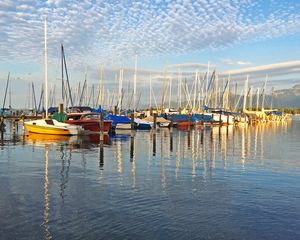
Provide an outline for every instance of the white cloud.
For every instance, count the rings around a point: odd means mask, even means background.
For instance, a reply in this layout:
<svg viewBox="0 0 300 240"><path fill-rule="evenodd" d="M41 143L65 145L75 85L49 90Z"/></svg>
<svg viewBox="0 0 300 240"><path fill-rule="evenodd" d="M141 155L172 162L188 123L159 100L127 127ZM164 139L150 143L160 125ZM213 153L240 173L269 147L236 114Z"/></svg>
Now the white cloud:
<svg viewBox="0 0 300 240"><path fill-rule="evenodd" d="M241 65L239 66L247 65L251 65L254 63L248 62L250 61L238 60L228 59L224 59L222 62L229 65Z"/></svg>
<svg viewBox="0 0 300 240"><path fill-rule="evenodd" d="M86 65L95 70L101 62L104 66L127 66L137 53L141 58L145 56L154 59L156 56L199 52L205 49L216 49L221 48L245 41L255 41L283 36L300 32L300 1L287 1L269 1L268 12L263 11L263 1L214 0L188 1L146 1L142 2L128 1L73 1L51 0L46 1L22 0L1 0L0 5L0 62L4 63L10 61L39 64L43 65L43 15L47 13L48 19L49 55L49 66L55 69L60 57L60 43L64 43L69 68L75 68L79 71L84 70ZM227 64L235 64L241 66L251 65L248 61L227 59Z"/></svg>

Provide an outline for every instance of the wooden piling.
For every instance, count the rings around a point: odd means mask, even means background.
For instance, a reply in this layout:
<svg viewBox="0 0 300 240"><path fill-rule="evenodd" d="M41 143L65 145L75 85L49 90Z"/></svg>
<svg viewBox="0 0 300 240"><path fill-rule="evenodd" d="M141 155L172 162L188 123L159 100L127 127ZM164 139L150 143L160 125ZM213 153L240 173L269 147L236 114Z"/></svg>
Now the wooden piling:
<svg viewBox="0 0 300 240"><path fill-rule="evenodd" d="M191 129L191 114L188 114L188 131L192 130Z"/></svg>
<svg viewBox="0 0 300 240"><path fill-rule="evenodd" d="M156 129L157 119L157 113L154 113L153 120L153 129Z"/></svg>
<svg viewBox="0 0 300 240"><path fill-rule="evenodd" d="M131 121L131 130L134 130L134 113L131 113L130 117Z"/></svg>
<svg viewBox="0 0 300 240"><path fill-rule="evenodd" d="M151 155L155 156L156 154L156 133L155 129L152 133L153 135L152 136L152 140L153 154Z"/></svg>
<svg viewBox="0 0 300 240"><path fill-rule="evenodd" d="M173 133L174 132L170 131L170 152L174 151L173 150Z"/></svg>
<svg viewBox="0 0 300 240"><path fill-rule="evenodd" d="M99 151L99 169L102 170L103 170L104 162L104 145L103 141L100 141L99 148L100 148Z"/></svg>
<svg viewBox="0 0 300 240"><path fill-rule="evenodd" d="M25 121L25 116L23 112L21 116L22 122L22 129L24 132L25 128L25 123L24 119Z"/></svg>
<svg viewBox="0 0 300 240"><path fill-rule="evenodd" d="M103 145L104 137L104 116L102 112L100 115L100 144L101 146L101 141Z"/></svg>
<svg viewBox="0 0 300 240"><path fill-rule="evenodd" d="M173 124L173 119L171 119L170 126L170 131L171 135L173 132L173 128L174 122Z"/></svg>
<svg viewBox="0 0 300 240"><path fill-rule="evenodd" d="M64 111L64 104L62 103L60 103L58 107L58 113L63 113Z"/></svg>
<svg viewBox="0 0 300 240"><path fill-rule="evenodd" d="M130 162L133 162L134 154L134 133L132 130L130 141Z"/></svg>

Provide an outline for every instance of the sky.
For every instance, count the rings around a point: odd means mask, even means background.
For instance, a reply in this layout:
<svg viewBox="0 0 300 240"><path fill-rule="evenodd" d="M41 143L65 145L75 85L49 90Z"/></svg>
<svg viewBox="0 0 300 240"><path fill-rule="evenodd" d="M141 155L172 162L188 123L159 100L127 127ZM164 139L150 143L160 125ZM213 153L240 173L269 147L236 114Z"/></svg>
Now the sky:
<svg viewBox="0 0 300 240"><path fill-rule="evenodd" d="M61 57L60 46L64 45L70 83L74 90L80 82L82 86L86 77L90 89L99 82L101 65L103 70L103 84L106 91L117 91L121 68L124 74L123 88L132 89L135 63L137 57L137 90L146 102L149 97L149 79L152 78L152 86L159 100L163 75L175 79L179 72L187 72L187 79L191 85L197 70L203 77L209 66L210 74L215 69L224 80L229 76L241 86L248 75L250 85L261 86L268 74L268 87L287 88L300 83L300 0L263 0L259 1L239 0L159 1L112 1L90 0L75 1L53 0L42 1L34 0L0 0L0 96L4 96L5 86L8 75L10 72L10 88L13 106L22 107L29 105L29 94L30 84L34 83L37 99L44 80L44 16L47 16L48 56L48 76L50 89L56 88L58 102L61 82Z"/></svg>

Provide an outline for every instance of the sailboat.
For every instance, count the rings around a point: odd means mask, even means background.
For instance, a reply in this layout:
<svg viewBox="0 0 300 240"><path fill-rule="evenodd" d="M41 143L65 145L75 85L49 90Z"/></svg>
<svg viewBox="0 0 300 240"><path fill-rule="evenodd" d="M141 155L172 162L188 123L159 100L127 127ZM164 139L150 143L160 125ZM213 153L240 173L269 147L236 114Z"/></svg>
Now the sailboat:
<svg viewBox="0 0 300 240"><path fill-rule="evenodd" d="M46 119L42 119L30 121L24 123L26 128L28 132L42 134L63 135L78 135L81 131L81 127L79 126L72 125L65 123L58 122L57 120L53 119L48 119L48 103L47 84L48 80L47 63L47 21L45 16L44 21L44 25L45 47L45 54L44 58L45 64L45 103L46 115Z"/></svg>

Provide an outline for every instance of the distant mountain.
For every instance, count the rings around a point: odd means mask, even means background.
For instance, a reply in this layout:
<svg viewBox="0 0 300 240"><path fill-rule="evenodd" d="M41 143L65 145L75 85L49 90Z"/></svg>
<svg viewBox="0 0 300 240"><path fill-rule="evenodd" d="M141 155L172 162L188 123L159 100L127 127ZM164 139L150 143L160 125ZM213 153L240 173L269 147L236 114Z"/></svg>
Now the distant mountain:
<svg viewBox="0 0 300 240"><path fill-rule="evenodd" d="M296 85L291 88L287 89L283 89L274 91L273 107L280 108L278 107L291 108L300 108L300 85Z"/></svg>
<svg viewBox="0 0 300 240"><path fill-rule="evenodd" d="M265 109L270 109L271 107L271 102L272 104L272 108L300 108L300 85L296 85L291 88L287 89L283 89L277 90L273 92L273 101L271 95L266 95L265 100L265 106L264 104ZM239 95L235 97L233 96L234 94L232 92L231 99L231 103L235 102L235 99L240 99L240 101L237 107L238 109L242 109L243 105L243 96L239 96ZM256 97L254 94L253 99L253 108L255 108L256 104ZM176 108L177 104L176 102L172 101L171 104L172 108ZM141 108L146 108L150 105L146 104L141 104ZM249 101L247 98L247 107L249 107ZM261 101L262 99L260 95L260 101L259 106L261 106ZM182 102L182 106L186 106L186 103ZM167 100L164 106L168 106ZM155 107L154 104L153 107Z"/></svg>

